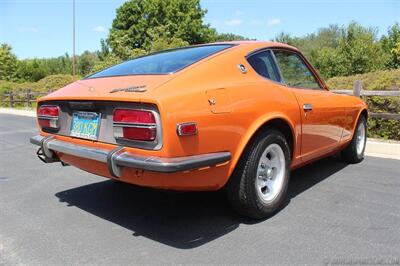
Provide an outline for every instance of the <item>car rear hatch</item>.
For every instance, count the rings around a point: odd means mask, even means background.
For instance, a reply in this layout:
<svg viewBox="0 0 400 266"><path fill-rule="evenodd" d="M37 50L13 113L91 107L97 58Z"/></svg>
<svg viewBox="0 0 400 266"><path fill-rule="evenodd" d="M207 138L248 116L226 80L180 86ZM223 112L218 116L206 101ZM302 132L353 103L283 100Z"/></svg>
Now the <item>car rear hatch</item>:
<svg viewBox="0 0 400 266"><path fill-rule="evenodd" d="M100 78L83 79L75 82L40 99L38 101L49 100L99 100L114 101L112 100L121 101L133 101L131 100L139 101L143 98L152 99L151 93L158 87L172 79L175 75L131 75L129 76L123 76Z"/></svg>
<svg viewBox="0 0 400 266"><path fill-rule="evenodd" d="M153 91L159 86L170 80L172 75L142 76L131 76L88 79L78 81L40 99L38 105L38 110L45 106L58 108L58 113L57 117L47 117L45 114L39 117L39 123L53 121L54 127L52 128L49 122L46 127L41 126L43 131L49 133L94 141L153 150L159 150L162 146L162 133L161 120L158 108L156 104L157 100L153 95ZM137 110L132 115L132 119L140 119L137 121L115 121L114 115L115 109L130 110ZM149 123L138 121L143 118L137 118L138 111L140 116L140 114L149 115L152 119ZM150 139L144 140L142 138L147 136L150 132L152 135ZM96 130L88 130L84 127L97 128ZM134 136L130 139L125 136ZM123 119L127 119L127 113Z"/></svg>

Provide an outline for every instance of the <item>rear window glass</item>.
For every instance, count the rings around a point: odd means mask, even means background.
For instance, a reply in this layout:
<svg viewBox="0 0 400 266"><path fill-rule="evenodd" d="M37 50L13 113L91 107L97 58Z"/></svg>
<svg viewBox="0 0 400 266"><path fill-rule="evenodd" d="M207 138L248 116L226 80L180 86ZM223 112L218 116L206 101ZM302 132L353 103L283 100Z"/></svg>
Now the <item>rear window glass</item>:
<svg viewBox="0 0 400 266"><path fill-rule="evenodd" d="M208 45L192 47L181 48L173 50L169 50L133 59L111 67L96 73L87 78L94 78L116 76L150 74L167 74L175 72L206 57L223 50L232 46L231 44L222 44L218 45Z"/></svg>

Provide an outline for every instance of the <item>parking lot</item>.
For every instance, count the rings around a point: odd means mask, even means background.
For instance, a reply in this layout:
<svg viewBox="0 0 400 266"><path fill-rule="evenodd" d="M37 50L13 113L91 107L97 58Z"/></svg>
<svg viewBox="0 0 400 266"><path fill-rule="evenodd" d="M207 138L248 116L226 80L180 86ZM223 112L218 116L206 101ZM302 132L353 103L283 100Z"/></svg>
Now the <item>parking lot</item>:
<svg viewBox="0 0 400 266"><path fill-rule="evenodd" d="M37 133L34 118L0 114L0 264L10 265L19 264L124 264L128 263L143 264L189 263L194 264L376 264L400 264L400 160L367 157L361 164L347 165L334 158L328 158L298 170L292 174L289 189L289 199L285 208L273 217L265 220L257 221L241 218L228 208L222 193L171 193L119 183L81 171L72 167L63 167L59 164L44 164L36 158L36 147L29 144L29 137Z"/></svg>

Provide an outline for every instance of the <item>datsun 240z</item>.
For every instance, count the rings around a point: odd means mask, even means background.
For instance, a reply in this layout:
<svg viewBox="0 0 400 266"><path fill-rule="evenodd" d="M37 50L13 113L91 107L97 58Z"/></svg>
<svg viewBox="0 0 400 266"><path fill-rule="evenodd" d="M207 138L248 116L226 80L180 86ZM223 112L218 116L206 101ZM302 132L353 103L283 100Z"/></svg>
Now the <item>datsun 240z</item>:
<svg viewBox="0 0 400 266"><path fill-rule="evenodd" d="M208 191L224 189L233 208L241 214L255 218L268 217L281 208L285 199L291 170L324 157L340 153L345 162L356 163L363 160L366 141L367 106L362 100L356 97L332 93L307 60L296 48L281 43L249 41L207 44L164 51L136 58L111 67L68 85L38 100L37 115L40 134L31 138L31 143L39 146L38 155L43 162L61 162L98 175L141 186L180 191Z"/></svg>

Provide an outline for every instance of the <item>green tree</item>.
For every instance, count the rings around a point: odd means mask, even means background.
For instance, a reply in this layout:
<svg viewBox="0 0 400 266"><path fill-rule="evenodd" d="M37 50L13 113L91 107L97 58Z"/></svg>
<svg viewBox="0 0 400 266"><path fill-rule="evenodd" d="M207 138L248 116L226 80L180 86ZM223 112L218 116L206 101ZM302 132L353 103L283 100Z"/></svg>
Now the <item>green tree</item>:
<svg viewBox="0 0 400 266"><path fill-rule="evenodd" d="M327 78L338 76L344 76L349 75L349 70L348 61L338 48L325 47L321 47L320 49L312 51L312 55L310 58L313 65L318 70L322 77Z"/></svg>
<svg viewBox="0 0 400 266"><path fill-rule="evenodd" d="M367 28L363 27L357 23L353 22L346 27L342 27L340 30L340 35L337 39L337 44L330 47L323 45L313 50L311 58L314 65L322 74L326 79L334 76L346 76L365 73L378 70L384 69L387 57L380 43L377 38L377 30L373 28Z"/></svg>
<svg viewBox="0 0 400 266"><path fill-rule="evenodd" d="M93 67L91 72L94 73L99 71L116 64L120 63L122 60L118 57L111 53L102 59L103 60L96 61Z"/></svg>
<svg viewBox="0 0 400 266"><path fill-rule="evenodd" d="M7 44L1 44L0 47L0 80L2 80L11 81L16 79L17 59L17 57L12 52L12 47Z"/></svg>
<svg viewBox="0 0 400 266"><path fill-rule="evenodd" d="M49 75L62 74L71 74L72 70L72 63L71 59L68 54L64 54L66 55L54 58L39 58L19 60L17 66L16 75L19 81L23 82L26 81L30 81L35 82ZM78 58L78 63L79 61L79 55Z"/></svg>
<svg viewBox="0 0 400 266"><path fill-rule="evenodd" d="M325 28L321 28L315 33L308 34L303 37L292 37L290 34L282 32L276 36L274 40L278 42L286 43L296 47L302 51L306 57L313 61L315 56L315 52L323 48L337 48L338 44L341 34L340 28L336 25L330 25Z"/></svg>
<svg viewBox="0 0 400 266"><path fill-rule="evenodd" d="M296 46L296 38L292 37L289 33L281 32L272 40L276 42L285 43L291 45Z"/></svg>
<svg viewBox="0 0 400 266"><path fill-rule="evenodd" d="M198 44L211 41L215 38L216 32L210 26L203 23L203 18L206 12L201 8L199 0L129 0L117 9L116 16L113 22L107 41L113 52L118 57L124 59L128 58L135 54L141 53L141 51L148 52L154 49L160 49L160 43L170 46L172 43L176 44ZM163 39L154 47L153 42L157 41L157 36ZM158 34L162 28L162 35Z"/></svg>
<svg viewBox="0 0 400 266"><path fill-rule="evenodd" d="M160 51L166 49L176 48L186 46L190 45L189 44L189 43L178 37L174 36L169 36L166 26L159 26L157 27L149 30L149 35L153 41L152 42L150 47L148 51L151 52L155 52ZM145 51L143 51L143 53L148 53Z"/></svg>
<svg viewBox="0 0 400 266"><path fill-rule="evenodd" d="M387 67L390 69L400 68L400 27L399 23L396 23L396 24L389 28L387 36L383 36L381 40L383 48L388 55L389 58L387 63Z"/></svg>
<svg viewBox="0 0 400 266"><path fill-rule="evenodd" d="M99 59L100 60L104 60L110 53L110 48L104 39L101 39L100 42L100 49L101 50L97 51L97 56Z"/></svg>
<svg viewBox="0 0 400 266"><path fill-rule="evenodd" d="M376 29L363 27L357 23L353 22L346 26L340 27L336 25L330 25L329 27L320 29L315 33L309 34L304 37L293 37L283 32L274 39L278 41L284 42L299 48L317 69L324 78L329 78L335 76L345 76L364 73L372 71L384 69L387 61L387 55L377 37L377 33Z"/></svg>
<svg viewBox="0 0 400 266"><path fill-rule="evenodd" d="M25 59L27 60L22 60L18 62L17 76L20 81L31 81L35 82L43 78L48 75L49 75L49 69L45 63L45 59Z"/></svg>
<svg viewBox="0 0 400 266"><path fill-rule="evenodd" d="M94 66L98 58L96 53L88 52L90 51L84 51L78 58L78 70L80 75L85 76L92 72Z"/></svg>
<svg viewBox="0 0 400 266"><path fill-rule="evenodd" d="M221 42L226 41L237 41L250 40L250 39L243 36L230 33L218 33L217 35L216 33L215 39L213 41Z"/></svg>
<svg viewBox="0 0 400 266"><path fill-rule="evenodd" d="M338 48L341 36L341 28L336 25L330 25L325 28L321 28L315 33L308 34L305 38L297 38L297 42L299 45L299 47L308 58L313 62L321 49L325 49L330 50Z"/></svg>
<svg viewBox="0 0 400 266"><path fill-rule="evenodd" d="M387 60L381 45L377 39L377 30L373 28L367 28L363 27L357 23L351 22L348 27L342 30L342 35L339 44L339 52L344 58L344 62L347 68L347 75L359 74L373 71L383 69Z"/></svg>

